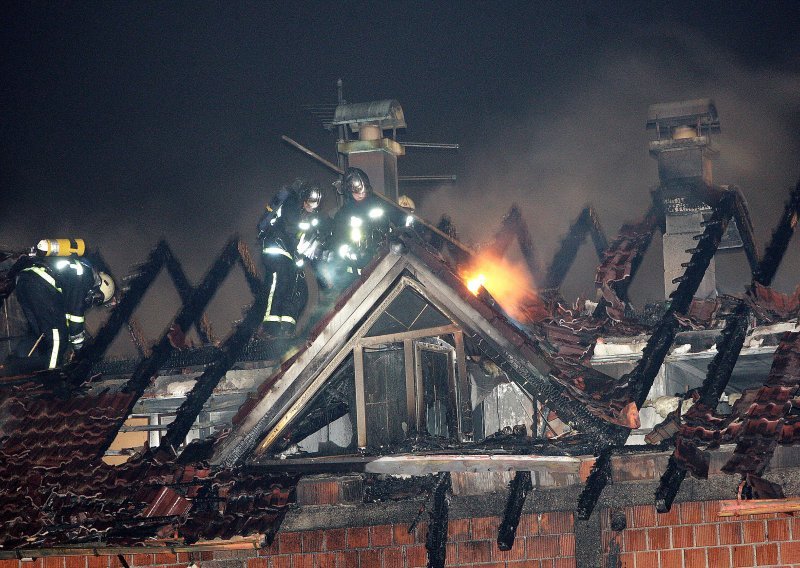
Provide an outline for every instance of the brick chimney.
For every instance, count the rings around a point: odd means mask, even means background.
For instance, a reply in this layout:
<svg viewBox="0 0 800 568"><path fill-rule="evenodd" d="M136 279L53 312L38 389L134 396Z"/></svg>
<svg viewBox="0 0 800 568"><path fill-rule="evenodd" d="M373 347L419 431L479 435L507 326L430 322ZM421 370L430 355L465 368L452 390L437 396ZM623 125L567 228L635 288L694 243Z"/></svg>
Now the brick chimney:
<svg viewBox="0 0 800 568"><path fill-rule="evenodd" d="M719 122L714 102L710 99L696 99L686 101L656 104L649 106L647 128L654 131L655 139L650 142L649 149L651 155L657 159L660 182L657 193L662 203L666 219L663 243L664 285L665 299L678 285L672 281L683 274L686 269L680 265L690 260L691 254L686 251L697 246L693 236L703 233L702 220L711 213L711 207L703 200L712 181L712 160L717 154L711 143L711 132L719 132ZM695 296L702 299L716 297L715 264L713 258Z"/></svg>

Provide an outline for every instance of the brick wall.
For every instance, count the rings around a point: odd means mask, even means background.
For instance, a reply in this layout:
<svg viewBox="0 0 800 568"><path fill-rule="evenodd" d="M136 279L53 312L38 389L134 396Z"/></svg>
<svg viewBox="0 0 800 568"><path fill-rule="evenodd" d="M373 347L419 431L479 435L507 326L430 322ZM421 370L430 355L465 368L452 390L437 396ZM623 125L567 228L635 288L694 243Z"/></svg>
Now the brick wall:
<svg viewBox="0 0 800 568"><path fill-rule="evenodd" d="M193 557L199 568L415 568L428 566L425 544L427 525L421 522L412 534L408 534L408 525L384 525L298 532L280 532L270 548L259 550L236 550L195 553ZM448 526L447 567L518 568L575 568L575 537L573 531L573 515L569 513L535 513L522 516L513 548L509 551L499 551L496 542L500 517L486 517L463 519L451 519ZM13 560L0 560L0 568L122 568L117 556L74 556L70 557L50 557L28 562ZM171 554L126 554L125 558L131 567L159 566L186 568L190 559L187 553Z"/></svg>
<svg viewBox="0 0 800 568"><path fill-rule="evenodd" d="M624 508L619 511L603 510L601 517L602 541L606 565L613 564L613 558L619 558L622 568L710 568L791 566L800 567L800 520L783 514L752 515L738 518L718 516L720 501L676 503L669 513L658 514L654 506L644 505ZM612 514L624 512L627 528L618 532L611 529Z"/></svg>

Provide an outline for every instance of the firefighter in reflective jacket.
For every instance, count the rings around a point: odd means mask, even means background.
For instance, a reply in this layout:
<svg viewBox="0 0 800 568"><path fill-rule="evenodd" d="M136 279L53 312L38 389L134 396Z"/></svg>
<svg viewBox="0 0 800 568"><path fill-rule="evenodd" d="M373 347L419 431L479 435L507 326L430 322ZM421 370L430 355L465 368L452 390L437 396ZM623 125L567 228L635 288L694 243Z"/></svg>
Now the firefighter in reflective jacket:
<svg viewBox="0 0 800 568"><path fill-rule="evenodd" d="M306 284L302 276L303 257L312 255L318 246L309 242L312 214L320 204L321 194L319 188L298 179L291 186L281 189L259 222L258 227L262 243L262 259L265 270L265 284L268 294L267 307L261 327L266 335L276 337L287 337L293 335L299 314L303 309L307 296ZM306 223L309 229L304 230Z"/></svg>
<svg viewBox="0 0 800 568"><path fill-rule="evenodd" d="M115 289L114 280L106 273L95 269L87 259L75 257L45 257L32 260L31 265L21 270L16 278L15 293L30 327L30 337L17 346L17 357L31 357L33 366L52 369L63 364L68 345L76 351L82 348L86 337L85 326L85 311L92 306L98 306L111 300Z"/></svg>
<svg viewBox="0 0 800 568"><path fill-rule="evenodd" d="M378 246L390 230L391 224L387 205L373 195L370 182L365 172L358 168L348 168L344 173L341 189L345 196L345 202L336 214L333 221L333 255L348 267L348 272L358 273L372 258Z"/></svg>

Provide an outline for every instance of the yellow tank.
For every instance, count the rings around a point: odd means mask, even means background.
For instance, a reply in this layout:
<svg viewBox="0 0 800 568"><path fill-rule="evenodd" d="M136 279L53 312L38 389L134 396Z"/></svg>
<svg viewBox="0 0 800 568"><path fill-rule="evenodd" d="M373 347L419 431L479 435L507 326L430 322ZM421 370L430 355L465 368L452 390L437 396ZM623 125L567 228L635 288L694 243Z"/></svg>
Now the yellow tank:
<svg viewBox="0 0 800 568"><path fill-rule="evenodd" d="M85 252L85 244L83 239L42 239L37 243L36 248L39 255L46 256L56 256L60 257L77 256L83 256Z"/></svg>

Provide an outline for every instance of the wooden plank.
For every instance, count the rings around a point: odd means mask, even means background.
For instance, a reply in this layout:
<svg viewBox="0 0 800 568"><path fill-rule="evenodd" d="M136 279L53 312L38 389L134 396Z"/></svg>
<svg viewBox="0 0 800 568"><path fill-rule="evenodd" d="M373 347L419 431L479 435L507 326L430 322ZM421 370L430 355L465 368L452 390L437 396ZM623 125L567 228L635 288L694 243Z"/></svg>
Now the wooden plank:
<svg viewBox="0 0 800 568"><path fill-rule="evenodd" d="M353 350L354 362L355 387L356 409L357 434L358 446L364 448L367 444L365 401L364 369L363 354L363 349L361 345L356 345Z"/></svg>
<svg viewBox="0 0 800 568"><path fill-rule="evenodd" d="M366 473L389 474L424 475L446 471L457 472L525 471L537 471L551 473L579 473L581 458L566 456L549 456L519 455L515 456L475 455L470 456L458 455L434 455L410 456L392 456L380 457L366 464L365 469Z"/></svg>
<svg viewBox="0 0 800 568"><path fill-rule="evenodd" d="M790 497L792 498L778 499L736 500L722 501L720 510L718 514L719 517L728 517L750 515L774 513L787 513L800 511L800 497Z"/></svg>

